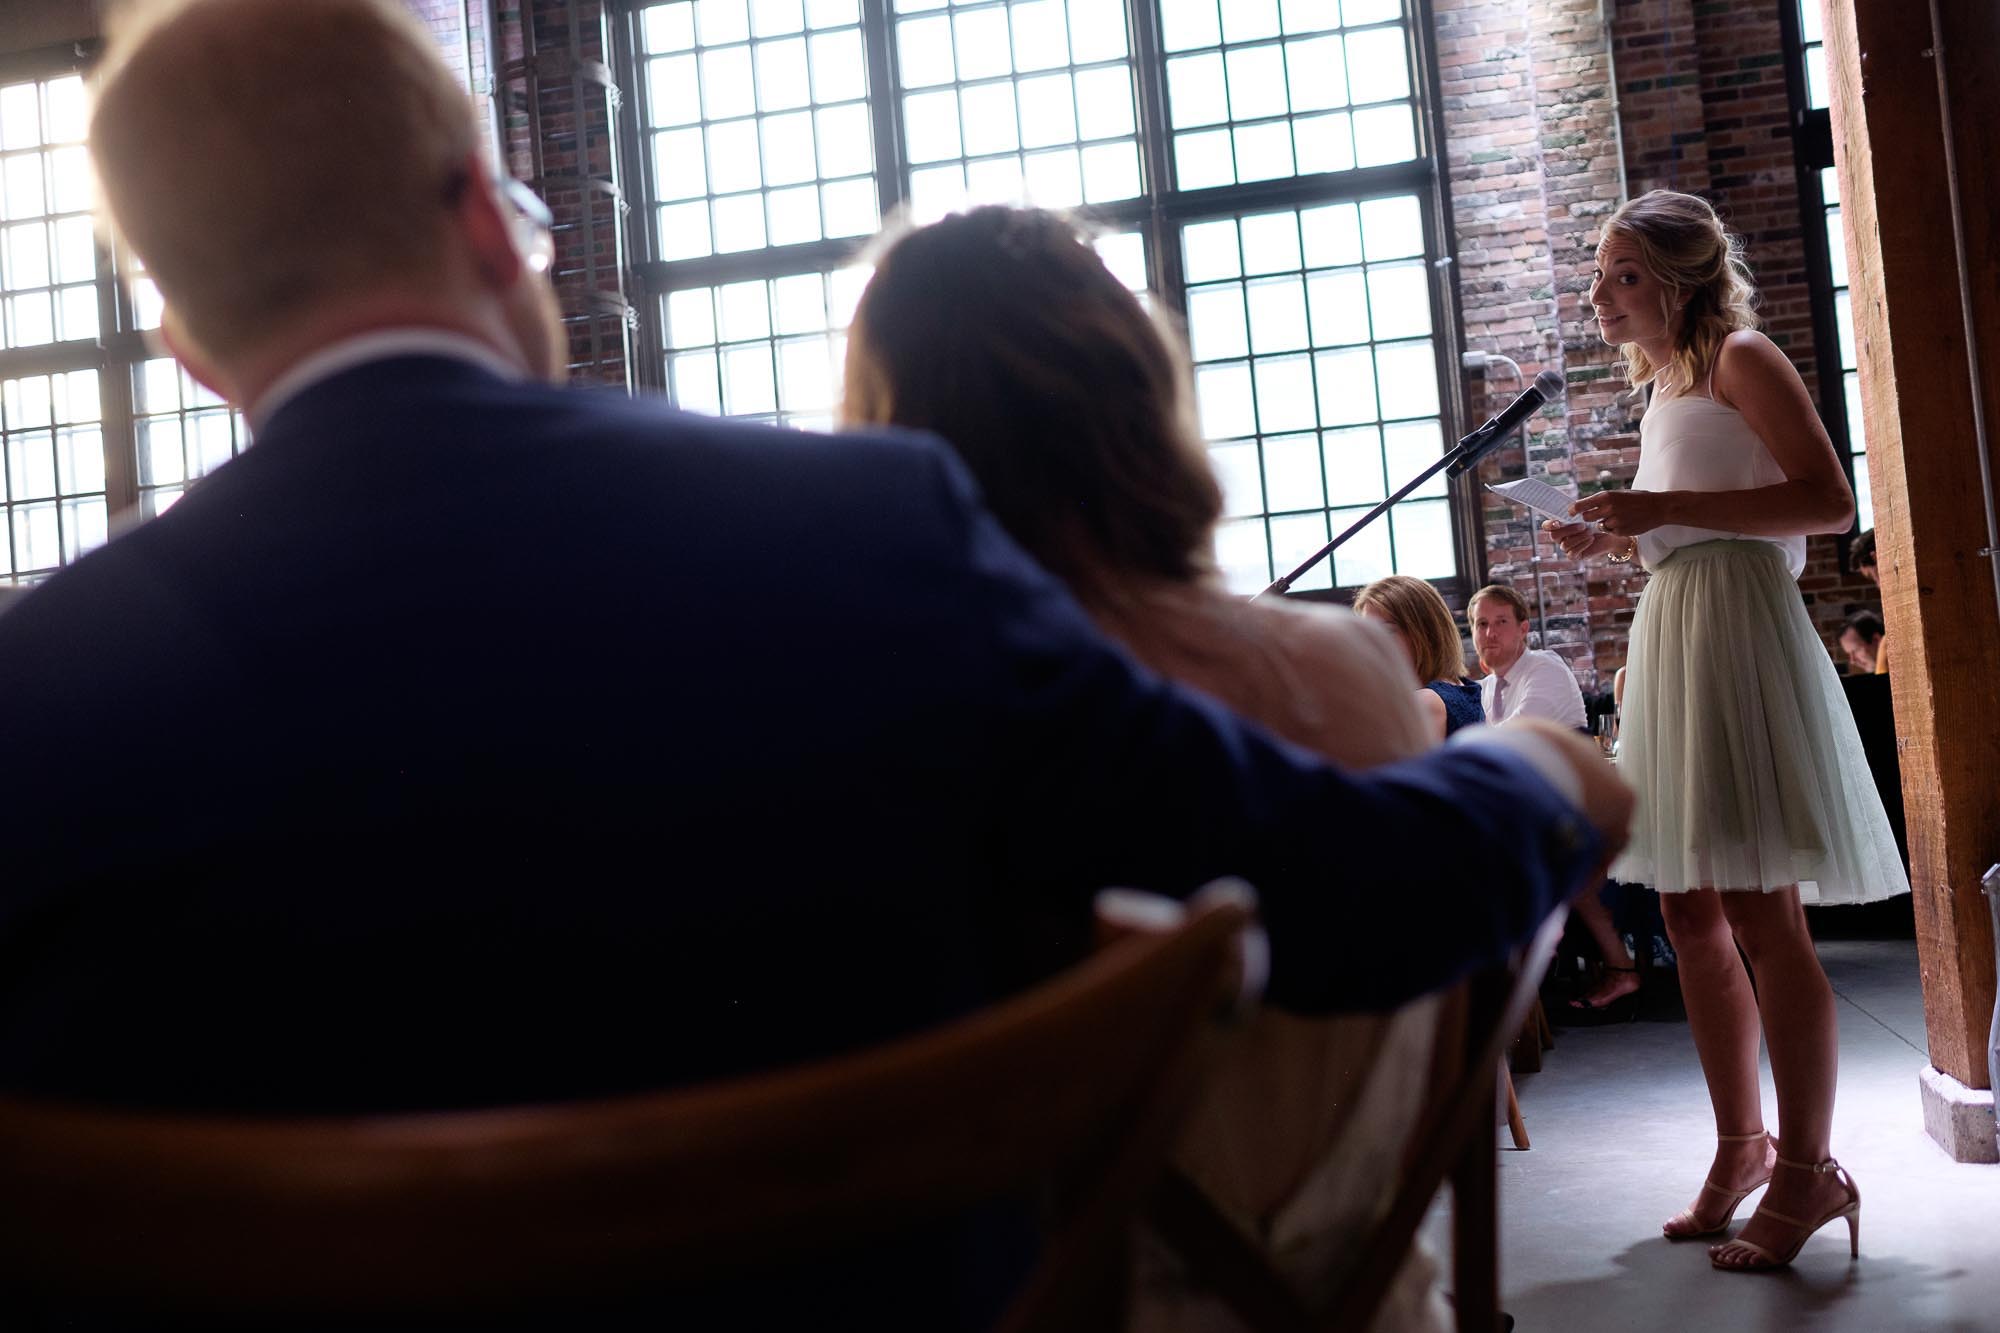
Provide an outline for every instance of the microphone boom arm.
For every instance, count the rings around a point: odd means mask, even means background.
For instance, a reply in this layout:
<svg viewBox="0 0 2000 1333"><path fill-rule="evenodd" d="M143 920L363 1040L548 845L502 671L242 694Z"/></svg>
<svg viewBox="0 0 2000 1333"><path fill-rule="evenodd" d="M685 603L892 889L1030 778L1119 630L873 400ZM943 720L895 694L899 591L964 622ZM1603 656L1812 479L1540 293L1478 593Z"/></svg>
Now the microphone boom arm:
<svg viewBox="0 0 2000 1333"><path fill-rule="evenodd" d="M1444 454L1393 494L1379 503L1299 565L1255 595L1251 600L1286 593L1296 581L1356 533L1439 472L1474 450L1484 441L1485 427L1481 427L1461 439L1454 449Z"/></svg>
<svg viewBox="0 0 2000 1333"><path fill-rule="evenodd" d="M1565 385L1561 373L1546 369L1539 374L1532 385L1502 411L1459 440L1457 445L1288 573L1269 585L1252 599L1288 592L1294 582L1356 533L1441 470L1449 469L1448 475L1454 478L1471 469L1534 412L1563 393Z"/></svg>

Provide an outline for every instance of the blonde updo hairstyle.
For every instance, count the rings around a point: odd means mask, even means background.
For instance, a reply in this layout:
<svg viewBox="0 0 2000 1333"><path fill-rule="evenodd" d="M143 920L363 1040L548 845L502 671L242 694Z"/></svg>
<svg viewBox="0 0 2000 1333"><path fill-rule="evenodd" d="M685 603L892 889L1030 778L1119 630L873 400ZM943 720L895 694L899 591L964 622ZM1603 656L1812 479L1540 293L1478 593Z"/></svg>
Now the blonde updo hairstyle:
<svg viewBox="0 0 2000 1333"><path fill-rule="evenodd" d="M1656 365L1635 342L1621 345L1629 380L1635 387L1654 384L1665 373L1685 391L1701 381L1710 371L1725 339L1735 331L1757 328L1760 322L1752 307L1756 296L1739 238L1727 231L1709 203L1697 196L1656 189L1622 205L1605 223L1600 245L1615 235L1625 237L1637 250L1641 264L1664 286L1662 317L1671 325L1676 306L1682 313L1669 366Z"/></svg>

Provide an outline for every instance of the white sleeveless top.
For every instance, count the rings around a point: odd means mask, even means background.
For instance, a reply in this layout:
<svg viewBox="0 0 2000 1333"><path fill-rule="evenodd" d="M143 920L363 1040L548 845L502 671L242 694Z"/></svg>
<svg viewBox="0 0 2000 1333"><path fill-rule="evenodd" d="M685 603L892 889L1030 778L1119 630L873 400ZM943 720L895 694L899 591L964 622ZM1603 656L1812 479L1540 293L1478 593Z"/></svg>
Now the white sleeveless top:
<svg viewBox="0 0 2000 1333"><path fill-rule="evenodd" d="M1640 422L1641 456L1631 489L1642 491L1679 490L1705 492L1756 489L1788 480L1764 443L1738 411L1706 396L1689 394L1651 401ZM1784 537L1764 536L1669 524L1637 536L1639 555L1649 570L1680 547L1718 539L1765 541L1783 550L1791 575L1796 579L1804 567L1806 542L1803 535Z"/></svg>

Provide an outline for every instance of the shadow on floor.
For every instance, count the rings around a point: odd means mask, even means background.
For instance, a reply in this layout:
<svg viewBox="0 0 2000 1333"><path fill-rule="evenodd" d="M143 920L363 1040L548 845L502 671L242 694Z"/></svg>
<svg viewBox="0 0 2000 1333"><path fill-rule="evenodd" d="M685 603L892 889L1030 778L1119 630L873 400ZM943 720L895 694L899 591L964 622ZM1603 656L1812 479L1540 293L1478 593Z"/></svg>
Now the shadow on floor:
<svg viewBox="0 0 2000 1333"><path fill-rule="evenodd" d="M1737 1274L1715 1271L1707 1261L1707 1243L1643 1239L1608 1257L1615 1271L1585 1279L1508 1287L1507 1301L1520 1329L1617 1330L1621 1333L1675 1333L1689 1329L1727 1330L1819 1327L1824 1320L1839 1328L1886 1331L1923 1328L1931 1333L1977 1333L1994 1328L1992 1321L1900 1317L1911 1309L1904 1296L1966 1275L1964 1269L1943 1269L1892 1256L1848 1261L1843 1246L1832 1246L1822 1235L1809 1242L1796 1267L1769 1273Z"/></svg>

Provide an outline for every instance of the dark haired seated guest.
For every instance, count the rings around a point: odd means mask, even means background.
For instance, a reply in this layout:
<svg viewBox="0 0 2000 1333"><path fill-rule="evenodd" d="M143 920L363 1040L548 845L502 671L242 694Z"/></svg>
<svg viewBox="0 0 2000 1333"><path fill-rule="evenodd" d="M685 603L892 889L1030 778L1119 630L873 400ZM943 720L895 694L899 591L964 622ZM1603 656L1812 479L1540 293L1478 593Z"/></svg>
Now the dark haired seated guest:
<svg viewBox="0 0 2000 1333"><path fill-rule="evenodd" d="M1873 529L1861 531L1849 545L1849 564L1854 571L1864 576L1872 583L1880 585L1876 535Z"/></svg>
<svg viewBox="0 0 2000 1333"><path fill-rule="evenodd" d="M844 418L852 425L906 425L936 431L966 460L1003 525L1043 564L1062 577L1097 623L1151 668L1201 689L1287 738L1347 764L1368 765L1419 753L1434 740L1409 684L1410 664L1388 635L1341 609L1244 600L1226 592L1212 562L1212 535L1222 501L1194 423L1187 359L1175 336L1117 281L1072 223L1048 213L987 206L898 237L882 252L849 331ZM1418 1104L1435 1009L1421 1002L1390 1016L1308 1021L1273 1012L1259 1020L1195 1118L1180 1157L1212 1197L1264 1240L1303 1284L1337 1270L1336 1256L1373 1221ZM1182 1288L1172 1266L1154 1254L1142 1286L1138 1325L1227 1328L1232 1322L1206 1298ZM1381 1328L1430 1328L1443 1315L1419 1257L1405 1268ZM1479 715L1477 687L1469 687L1469 711Z"/></svg>
<svg viewBox="0 0 2000 1333"><path fill-rule="evenodd" d="M1847 619L1839 636L1839 642L1853 672L1857 674L1887 674L1887 662L1885 628L1882 619L1872 611L1862 610Z"/></svg>
<svg viewBox="0 0 2000 1333"><path fill-rule="evenodd" d="M1850 567L1873 584L1879 586L1880 580L1876 533L1872 528L1861 532L1851 542L1848 555ZM1876 633L1872 641L1864 637L1862 641L1868 645L1868 665L1862 666L1857 660L1856 669L1863 674L1887 674L1889 669L1888 646L1881 621L1876 617ZM1845 630L1841 638L1843 649L1847 649L1848 642ZM1849 620L1847 628L1854 628L1854 620Z"/></svg>

